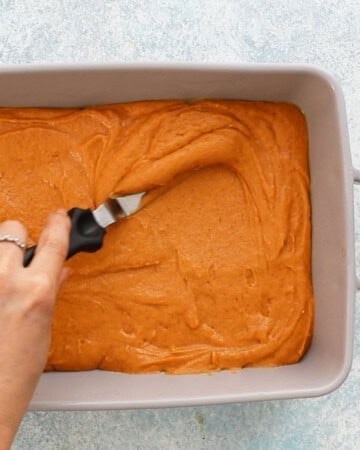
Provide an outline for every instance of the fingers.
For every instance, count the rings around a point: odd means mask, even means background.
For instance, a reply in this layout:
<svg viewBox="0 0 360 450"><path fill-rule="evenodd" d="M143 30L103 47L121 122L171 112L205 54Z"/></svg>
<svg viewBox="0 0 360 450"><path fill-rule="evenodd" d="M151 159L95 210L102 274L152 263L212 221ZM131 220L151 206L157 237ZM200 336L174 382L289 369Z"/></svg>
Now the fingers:
<svg viewBox="0 0 360 450"><path fill-rule="evenodd" d="M40 236L35 255L29 267L35 271L45 273L51 278L54 283L58 283L66 256L68 251L70 226L70 220L66 212L62 210L60 210L55 213L51 214L48 218L44 228Z"/></svg>
<svg viewBox="0 0 360 450"><path fill-rule="evenodd" d="M19 246L12 242L0 241L0 268L4 270L8 268L21 267L23 266L23 250ZM18 238L25 244L27 239L27 232L24 226L18 221L9 220L4 222L0 223L0 234L7 234L12 235Z"/></svg>

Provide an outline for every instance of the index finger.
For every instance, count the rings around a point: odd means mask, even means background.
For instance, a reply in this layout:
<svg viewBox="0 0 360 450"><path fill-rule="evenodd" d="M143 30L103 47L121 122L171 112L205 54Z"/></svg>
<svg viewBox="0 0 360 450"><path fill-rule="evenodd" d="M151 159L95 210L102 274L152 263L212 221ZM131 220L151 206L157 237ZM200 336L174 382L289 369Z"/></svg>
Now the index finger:
<svg viewBox="0 0 360 450"><path fill-rule="evenodd" d="M49 216L39 239L35 255L29 267L33 270L39 271L48 274L54 282L58 281L67 255L69 243L70 220L65 210L60 210L50 215Z"/></svg>

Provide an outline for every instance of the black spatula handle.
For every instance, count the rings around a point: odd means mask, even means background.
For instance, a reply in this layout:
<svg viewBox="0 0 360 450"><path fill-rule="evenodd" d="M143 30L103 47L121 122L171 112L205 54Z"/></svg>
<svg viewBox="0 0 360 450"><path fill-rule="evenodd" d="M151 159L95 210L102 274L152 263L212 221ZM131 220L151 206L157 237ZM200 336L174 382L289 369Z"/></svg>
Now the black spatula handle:
<svg viewBox="0 0 360 450"><path fill-rule="evenodd" d="M73 208L67 212L71 219L71 224L69 248L66 260L75 254L79 252L94 252L98 250L102 247L104 236L106 232L95 220L92 211L88 209ZM24 267L27 267L31 261L36 251L36 246L33 246L25 250L24 261Z"/></svg>

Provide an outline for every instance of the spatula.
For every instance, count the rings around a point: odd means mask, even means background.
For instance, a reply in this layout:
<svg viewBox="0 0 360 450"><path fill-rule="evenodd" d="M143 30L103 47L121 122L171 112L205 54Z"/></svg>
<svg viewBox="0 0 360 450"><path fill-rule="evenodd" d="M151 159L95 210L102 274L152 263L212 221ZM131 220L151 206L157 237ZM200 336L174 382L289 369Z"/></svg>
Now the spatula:
<svg viewBox="0 0 360 450"><path fill-rule="evenodd" d="M94 252L100 249L103 244L103 239L106 232L106 228L119 220L127 217L139 210L142 198L145 192L125 196L111 197L94 210L89 209L73 208L67 212L71 219L71 225L69 247L67 259L79 252ZM36 250L36 245L26 249L24 256L24 267L28 266L32 259Z"/></svg>

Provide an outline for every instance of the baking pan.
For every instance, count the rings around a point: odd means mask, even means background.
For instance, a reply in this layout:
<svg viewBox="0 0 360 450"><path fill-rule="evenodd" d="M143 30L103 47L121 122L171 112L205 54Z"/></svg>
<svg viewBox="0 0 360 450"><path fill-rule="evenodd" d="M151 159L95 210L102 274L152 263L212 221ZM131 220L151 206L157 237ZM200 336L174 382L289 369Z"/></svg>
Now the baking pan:
<svg viewBox="0 0 360 450"><path fill-rule="evenodd" d="M338 387L347 376L352 360L354 306L355 288L353 210L353 179L346 117L342 92L336 80L323 70L312 66L288 65L232 65L129 64L93 65L20 66L0 66L0 106L80 107L90 105L152 99L168 99L209 98L278 101L295 103L304 113L308 122L312 215L312 270L315 304L314 338L306 355L298 364L273 368L247 368L234 372L226 371L202 375L132 375L101 371L43 374L30 406L31 410L55 410L162 407L280 399L317 396L328 393Z"/></svg>

